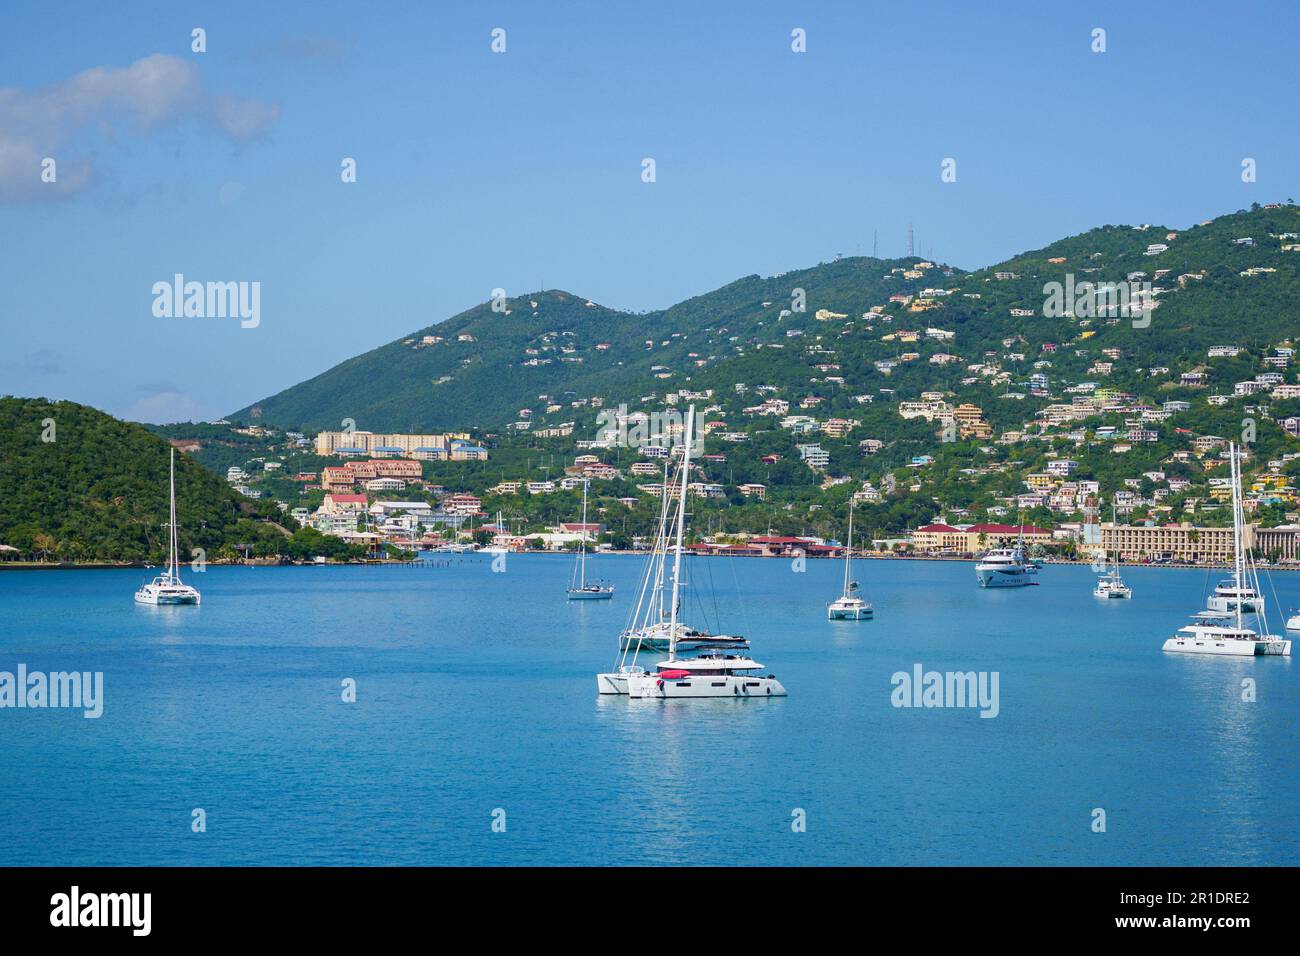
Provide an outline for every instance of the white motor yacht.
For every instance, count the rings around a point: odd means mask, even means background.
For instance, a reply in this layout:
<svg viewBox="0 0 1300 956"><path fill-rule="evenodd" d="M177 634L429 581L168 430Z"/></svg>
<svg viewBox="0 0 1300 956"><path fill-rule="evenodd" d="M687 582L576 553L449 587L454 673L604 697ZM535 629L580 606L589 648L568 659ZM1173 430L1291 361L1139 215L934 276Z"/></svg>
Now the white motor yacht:
<svg viewBox="0 0 1300 956"><path fill-rule="evenodd" d="M1039 564L1027 558L1022 544L1018 542L1014 547L991 549L982 556L976 566L977 580L981 588L1016 587L1036 585L1036 581L1030 579L1039 572Z"/></svg>

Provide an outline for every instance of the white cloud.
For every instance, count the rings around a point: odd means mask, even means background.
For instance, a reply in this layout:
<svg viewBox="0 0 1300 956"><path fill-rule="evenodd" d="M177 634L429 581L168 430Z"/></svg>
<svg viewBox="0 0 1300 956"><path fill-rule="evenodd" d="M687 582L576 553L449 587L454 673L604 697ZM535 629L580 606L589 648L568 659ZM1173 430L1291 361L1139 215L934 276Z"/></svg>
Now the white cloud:
<svg viewBox="0 0 1300 956"><path fill-rule="evenodd" d="M138 400L125 410L120 417L125 420L153 424L169 424L179 422L202 421L209 417L194 399L170 386L164 385L142 386L144 390L160 389Z"/></svg>
<svg viewBox="0 0 1300 956"><path fill-rule="evenodd" d="M143 132L187 117L206 121L232 139L248 140L279 119L280 106L207 91L194 65L173 55L153 54L125 67L97 67L82 72L58 84L35 90L0 88L0 201L62 197L82 189L94 181L94 170L86 159L60 156L62 148L79 132L98 122L124 119ZM57 160L57 182L47 183L41 180L41 160L50 156Z"/></svg>

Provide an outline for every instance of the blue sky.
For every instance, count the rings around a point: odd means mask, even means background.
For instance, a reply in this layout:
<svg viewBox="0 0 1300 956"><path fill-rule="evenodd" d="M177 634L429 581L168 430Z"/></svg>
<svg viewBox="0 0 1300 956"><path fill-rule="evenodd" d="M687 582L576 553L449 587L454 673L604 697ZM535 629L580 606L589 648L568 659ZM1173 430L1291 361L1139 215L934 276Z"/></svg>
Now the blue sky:
<svg viewBox="0 0 1300 956"><path fill-rule="evenodd" d="M496 286L512 294L562 287L615 308L657 309L748 274L780 271L854 254L903 255L911 222L919 253L972 269L1100 224L1147 222L1178 227L1250 205L1300 195L1300 134L1294 94L1298 4L1288 3L558 3L129 3L121 14L107 5L8 2L0 35L0 308L7 346L0 356L0 393L68 398L146 422L215 417L305 379L349 357L486 300ZM261 282L261 325L245 330L234 320L154 317L152 286L180 272L189 280ZM57 183L40 183L38 160L56 158ZM357 159L357 183L340 182L342 158ZM492 28L506 29L506 53L490 52ZM207 52L191 52L192 28L207 30ZM1257 160L1257 182L1241 182L1242 158ZM941 161L957 160L957 182L940 182ZM642 158L655 158L657 182L641 182ZM807 53L791 52L792 29L806 30ZM1091 52L1093 28L1106 29L1106 53Z"/></svg>

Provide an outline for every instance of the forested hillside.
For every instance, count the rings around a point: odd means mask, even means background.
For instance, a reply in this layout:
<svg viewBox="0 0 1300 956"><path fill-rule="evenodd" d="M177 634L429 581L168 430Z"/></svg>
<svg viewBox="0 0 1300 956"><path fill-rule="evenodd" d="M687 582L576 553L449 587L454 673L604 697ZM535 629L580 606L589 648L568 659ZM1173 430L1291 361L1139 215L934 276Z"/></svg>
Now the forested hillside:
<svg viewBox="0 0 1300 956"><path fill-rule="evenodd" d="M823 377L810 365L838 364L832 389L851 393L890 387L900 395L937 388L961 393L966 366L1014 339L1020 352L1039 353L1045 344L1088 343L1084 354L1063 350L1054 357L1054 377L1085 372L1102 348L1123 349L1126 362L1111 372L1115 386L1130 387L1151 367L1191 368L1203 359L1207 347L1223 342L1259 347L1292 335L1300 293L1300 252L1283 250L1300 226L1297 207L1284 205L1234 213L1191 228L1104 226L972 273L910 259L848 258L766 278L749 276L661 311L635 314L605 308L574 294L553 290L505 300L503 312L486 303L344 362L332 369L235 413L232 419L312 430L339 427L344 418L372 431L500 428L517 417L519 409L558 404L555 420L573 419L572 401L597 397L607 406L683 389L728 388L736 382L815 387ZM1076 283L1147 282L1158 305L1147 323L1088 315L1046 317L1044 286L1069 277ZM900 333L930 327L955 333L942 348L963 361L931 364L932 349L920 349L922 361L898 363L886 374L873 363L897 359L908 350ZM810 341L836 350L834 363L809 360Z"/></svg>

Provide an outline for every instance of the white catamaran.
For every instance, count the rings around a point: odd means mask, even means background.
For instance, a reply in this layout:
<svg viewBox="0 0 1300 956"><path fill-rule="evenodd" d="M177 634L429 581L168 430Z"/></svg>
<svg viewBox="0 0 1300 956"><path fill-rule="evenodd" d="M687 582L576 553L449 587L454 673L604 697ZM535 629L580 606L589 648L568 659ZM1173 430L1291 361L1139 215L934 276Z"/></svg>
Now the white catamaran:
<svg viewBox="0 0 1300 956"><path fill-rule="evenodd" d="M177 521L176 514L174 470L175 448L171 452L169 493L170 497L169 538L169 555L167 571L139 589L135 594L135 601L140 604L163 605L200 604L201 596L198 590L181 582L179 574Z"/></svg>
<svg viewBox="0 0 1300 956"><path fill-rule="evenodd" d="M568 600L609 600L615 591L612 585L599 580L589 584L586 579L587 507L589 482L584 478L583 485L582 523L580 534L579 549L572 578L567 593Z"/></svg>
<svg viewBox="0 0 1300 956"><path fill-rule="evenodd" d="M602 694L620 694L635 698L773 697L786 695L786 690L773 675L760 676L763 666L748 656L749 643L742 637L716 636L688 627L679 620L691 437L694 433L694 406L688 408L684 454L673 486L678 494L672 545L668 545L668 491L666 482L657 537L640 586L640 596L629 627L621 636L619 662L613 671L597 674L598 691ZM666 640L668 656L650 671L636 663L640 652L658 640ZM671 594L665 610L663 598L665 568L669 551L673 556ZM688 646L694 650L690 656L677 657L678 649Z"/></svg>
<svg viewBox="0 0 1300 956"><path fill-rule="evenodd" d="M848 528L848 542L845 553L843 590L840 597L828 604L828 620L868 620L873 618L873 605L863 600L858 594L859 587L856 581L851 580L851 573L853 530L853 512L854 504L851 499L850 504Z"/></svg>
<svg viewBox="0 0 1300 956"><path fill-rule="evenodd" d="M1292 640L1267 633L1267 615L1262 598L1256 602L1240 599L1243 595L1260 593L1257 568L1244 539L1244 514L1241 502L1239 454L1235 445L1229 444L1234 536L1234 565L1232 580L1219 585L1209 601L1208 609L1194 616L1194 622L1181 628L1163 644L1163 651L1228 656L1290 656ZM1227 606L1215 598L1221 598L1226 590L1236 598ZM1246 624L1244 616L1250 616L1260 630Z"/></svg>
<svg viewBox="0 0 1300 956"><path fill-rule="evenodd" d="M1103 553L1103 571L1093 592L1094 596L1105 599L1128 599L1132 597L1132 589L1125 584L1120 575L1119 568L1119 555L1118 550L1114 554L1114 562L1109 572L1104 572L1104 560L1105 556ZM1113 504L1112 509L1112 526L1115 522L1115 509Z"/></svg>

